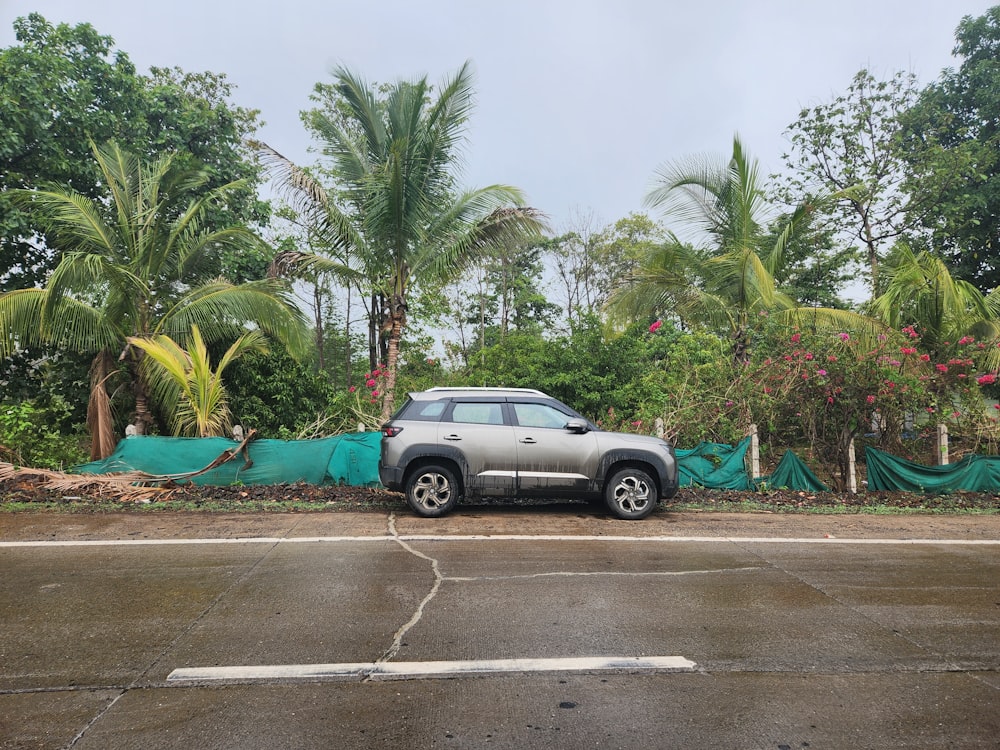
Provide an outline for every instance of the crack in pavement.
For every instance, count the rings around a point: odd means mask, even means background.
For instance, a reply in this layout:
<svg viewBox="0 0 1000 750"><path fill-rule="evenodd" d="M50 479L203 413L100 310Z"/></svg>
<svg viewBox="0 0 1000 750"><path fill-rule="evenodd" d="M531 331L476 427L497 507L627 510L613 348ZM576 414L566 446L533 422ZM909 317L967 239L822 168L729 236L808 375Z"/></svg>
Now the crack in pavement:
<svg viewBox="0 0 1000 750"><path fill-rule="evenodd" d="M422 617L425 608L436 595L444 578L441 573L438 561L415 549L399 536L395 527L395 512L389 514L388 523L388 531L391 538L409 553L430 563L435 578L431 589L419 604L412 617L396 631L391 646L376 660L376 664L388 661L394 657L399 651L406 633L416 625Z"/></svg>
<svg viewBox="0 0 1000 750"><path fill-rule="evenodd" d="M416 549L398 534L395 523L396 517L394 512L389 514L387 522L389 537L409 553L416 557L429 562L434 576L434 582L430 590L420 602L411 618L395 632L391 646L374 662L378 664L388 662L397 655L402 646L403 639L408 632L420 622L427 607L437 594L444 581L458 582L491 581L544 578L549 577L677 577L695 575L722 573L749 572L761 570L761 566L683 571L638 571L632 572L610 571L553 571L533 574L498 576L446 576L442 574L438 560ZM367 675L365 679L370 680L373 675Z"/></svg>

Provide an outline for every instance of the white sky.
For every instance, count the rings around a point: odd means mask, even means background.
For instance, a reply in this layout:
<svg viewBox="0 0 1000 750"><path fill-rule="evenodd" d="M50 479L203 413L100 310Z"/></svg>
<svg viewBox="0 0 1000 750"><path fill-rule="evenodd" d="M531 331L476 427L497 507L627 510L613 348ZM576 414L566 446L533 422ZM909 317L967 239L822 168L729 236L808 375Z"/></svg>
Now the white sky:
<svg viewBox="0 0 1000 750"><path fill-rule="evenodd" d="M927 84L953 64L954 29L964 15L981 15L998 0L699 0L507 0L501 4L476 0L284 0L280 3L257 0L0 0L0 48L15 43L12 20L36 10L53 23L91 22L100 34L110 35L143 73L152 65L224 73L237 86L235 102L262 110L262 138L291 158L310 164L309 139L298 118L316 81L330 81L330 68L342 63L372 82L428 76L435 83L470 59L476 71L477 108L470 128L464 186L510 183L526 191L531 204L548 214L556 232L567 228L576 216L589 215L602 226L639 209L657 165L696 154L728 155L736 132L767 174L781 170L785 130L803 107L825 102L845 91L853 75L864 66L881 78L906 69Z"/></svg>

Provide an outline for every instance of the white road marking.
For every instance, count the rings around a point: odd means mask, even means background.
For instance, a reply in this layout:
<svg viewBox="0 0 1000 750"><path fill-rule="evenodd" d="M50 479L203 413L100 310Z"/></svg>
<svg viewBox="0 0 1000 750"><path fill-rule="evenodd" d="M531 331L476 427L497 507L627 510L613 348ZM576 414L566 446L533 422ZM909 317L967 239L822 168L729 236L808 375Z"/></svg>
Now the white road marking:
<svg viewBox="0 0 1000 750"><path fill-rule="evenodd" d="M239 544L298 544L319 543L374 542L515 541L577 541L685 543L737 543L864 545L946 545L999 546L1000 539L921 539L802 537L795 538L775 537L668 536L547 535L429 535L401 534L400 535L295 537L196 538L188 539L54 540L0 541L0 548L41 547L134 546Z"/></svg>
<svg viewBox="0 0 1000 750"><path fill-rule="evenodd" d="M194 668L181 668L170 673L167 678L168 682L191 681L309 679L351 677L397 679L440 677L468 674L626 670L624 671L694 671L696 663L680 656L659 656L637 657L604 656L592 657L450 661L353 663L241 666Z"/></svg>

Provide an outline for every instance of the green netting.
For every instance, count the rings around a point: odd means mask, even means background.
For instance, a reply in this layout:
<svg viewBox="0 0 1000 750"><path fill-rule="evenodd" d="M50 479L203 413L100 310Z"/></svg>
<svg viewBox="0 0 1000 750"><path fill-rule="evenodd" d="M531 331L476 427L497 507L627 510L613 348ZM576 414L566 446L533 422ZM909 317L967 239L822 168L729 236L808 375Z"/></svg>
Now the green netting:
<svg viewBox="0 0 1000 750"><path fill-rule="evenodd" d="M190 480L194 484L222 486L234 484L259 485L303 482L316 485L339 484L358 486L373 486L379 483L378 470L381 432L345 433L323 439L288 441L263 439L250 442L247 446L251 466L242 455ZM238 447L237 442L224 438L184 438L144 436L123 439L109 458L76 467L78 472L100 474L131 470L137 470L156 475L169 475L196 472L211 464L219 456Z"/></svg>
<svg viewBox="0 0 1000 750"><path fill-rule="evenodd" d="M900 490L931 494L958 491L993 492L1000 490L1000 457L994 456L970 455L953 464L941 466L926 466L868 447L865 452L869 490L896 491Z"/></svg>
<svg viewBox="0 0 1000 750"><path fill-rule="evenodd" d="M705 442L700 443L692 449L675 449L678 465L679 483L681 487L695 485L708 488L721 489L747 490L751 488L749 478L745 466L745 455L750 443L750 438L746 437L735 446L724 444Z"/></svg>
<svg viewBox="0 0 1000 750"><path fill-rule="evenodd" d="M822 491L829 491L829 487L822 483L818 478L792 451L788 450L784 454L772 474L755 479L755 484L759 487L764 486L817 492Z"/></svg>

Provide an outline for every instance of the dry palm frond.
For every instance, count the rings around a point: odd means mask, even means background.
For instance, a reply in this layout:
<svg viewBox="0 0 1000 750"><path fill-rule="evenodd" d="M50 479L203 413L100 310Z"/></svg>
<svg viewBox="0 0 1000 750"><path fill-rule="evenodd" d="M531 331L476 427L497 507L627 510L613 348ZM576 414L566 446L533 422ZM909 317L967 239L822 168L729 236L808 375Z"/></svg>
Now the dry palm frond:
<svg viewBox="0 0 1000 750"><path fill-rule="evenodd" d="M110 496L129 501L137 502L154 498L170 491L157 485L167 480L137 471L133 471L107 474L72 474L51 470L26 467L18 467L5 462L0 462L0 482L11 480L23 480L52 491L72 495L94 494L100 496Z"/></svg>

